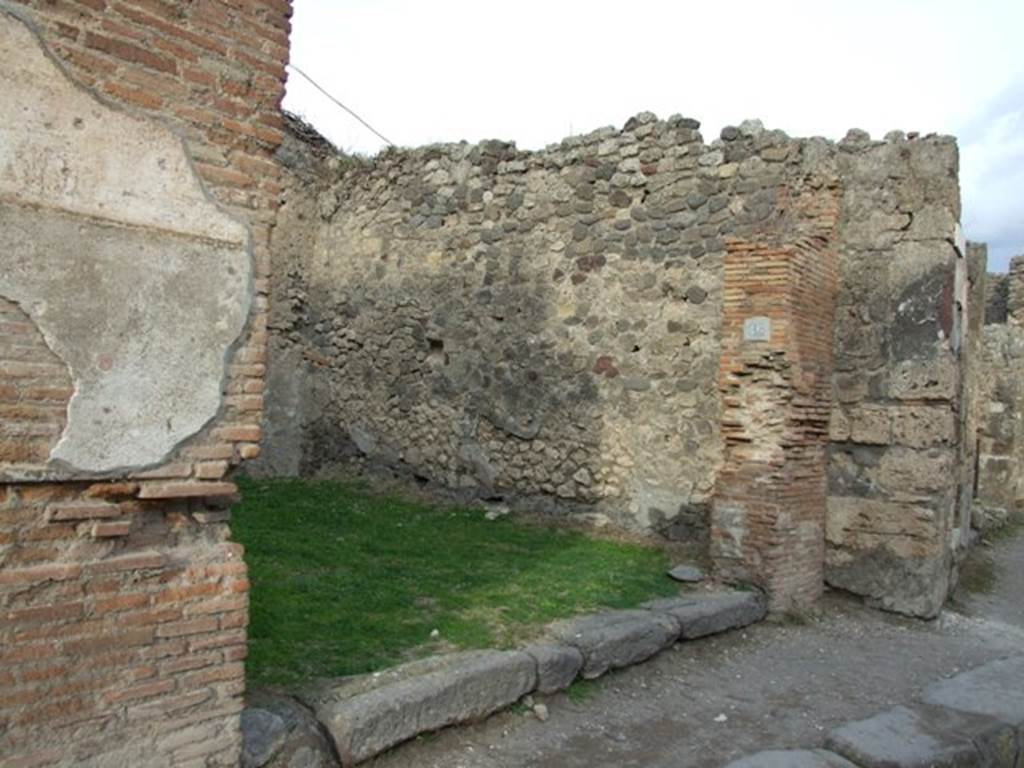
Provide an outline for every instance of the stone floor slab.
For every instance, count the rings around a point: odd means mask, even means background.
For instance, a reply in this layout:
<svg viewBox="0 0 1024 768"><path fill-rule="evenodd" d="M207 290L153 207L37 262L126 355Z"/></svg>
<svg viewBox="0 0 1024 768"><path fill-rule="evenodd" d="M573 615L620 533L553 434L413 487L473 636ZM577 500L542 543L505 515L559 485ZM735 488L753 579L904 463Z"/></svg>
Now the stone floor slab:
<svg viewBox="0 0 1024 768"><path fill-rule="evenodd" d="M1014 729L992 718L968 714L930 705L916 705L911 707L899 706L870 718L841 726L830 733L825 747L865 768L1016 768L1017 741Z"/></svg>
<svg viewBox="0 0 1024 768"><path fill-rule="evenodd" d="M965 712L990 716L1017 727L1024 727L1024 655L994 661L948 679L939 681L928 686L922 696L922 700L930 704L939 705Z"/></svg>
<svg viewBox="0 0 1024 768"><path fill-rule="evenodd" d="M768 750L736 760L728 764L725 768L858 768L856 766L837 754L824 750Z"/></svg>

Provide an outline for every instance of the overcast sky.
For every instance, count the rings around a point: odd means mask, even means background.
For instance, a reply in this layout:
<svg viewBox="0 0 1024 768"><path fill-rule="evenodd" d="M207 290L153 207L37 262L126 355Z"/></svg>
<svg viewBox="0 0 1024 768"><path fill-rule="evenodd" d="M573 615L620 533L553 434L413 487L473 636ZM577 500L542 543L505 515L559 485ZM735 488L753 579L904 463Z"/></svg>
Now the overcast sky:
<svg viewBox="0 0 1024 768"><path fill-rule="evenodd" d="M715 139L722 127L753 116L792 135L840 138L853 126L880 138L890 130L950 133L960 139L964 226L969 238L988 242L990 269L1004 271L1009 257L1024 250L1024 0L859 0L855 2L768 0L693 3L682 0L516 0L294 0L292 61L399 146L500 137L530 150L606 125L620 126L635 113L649 110L664 118L676 112L700 120L705 141ZM384 143L293 73L284 102L344 150L374 155Z"/></svg>

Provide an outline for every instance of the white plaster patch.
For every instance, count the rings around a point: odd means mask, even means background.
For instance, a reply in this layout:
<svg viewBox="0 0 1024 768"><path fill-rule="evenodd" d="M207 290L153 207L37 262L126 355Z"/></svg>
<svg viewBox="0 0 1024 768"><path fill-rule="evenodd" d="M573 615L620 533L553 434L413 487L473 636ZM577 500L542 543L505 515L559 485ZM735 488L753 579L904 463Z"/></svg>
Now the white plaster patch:
<svg viewBox="0 0 1024 768"><path fill-rule="evenodd" d="M23 23L0 9L0 56L19 65L7 70L0 94L0 295L17 302L39 328L51 349L69 366L75 390L63 436L53 451L46 474L58 476L115 472L156 464L213 418L220 407L227 352L243 329L251 304L252 282L247 229L207 198L178 137L158 124L108 108L74 84L44 52L37 38Z"/></svg>

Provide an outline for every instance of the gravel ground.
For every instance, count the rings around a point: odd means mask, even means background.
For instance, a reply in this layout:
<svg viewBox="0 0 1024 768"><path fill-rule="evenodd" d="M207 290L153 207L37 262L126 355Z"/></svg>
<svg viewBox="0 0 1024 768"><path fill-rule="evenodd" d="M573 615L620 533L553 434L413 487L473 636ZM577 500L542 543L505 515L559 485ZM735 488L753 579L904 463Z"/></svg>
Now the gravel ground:
<svg viewBox="0 0 1024 768"><path fill-rule="evenodd" d="M766 623L724 636L679 645L651 661L589 683L579 696L537 697L549 708L550 718L542 723L529 712L507 712L472 726L455 728L411 742L369 763L374 768L663 768L715 768L743 755L764 749L819 746L831 728L914 698L925 684L996 658L1024 651L1024 534L982 551L993 562L996 587L986 594L964 595L936 621L926 622L870 611L848 596L827 595L820 616L802 624Z"/></svg>

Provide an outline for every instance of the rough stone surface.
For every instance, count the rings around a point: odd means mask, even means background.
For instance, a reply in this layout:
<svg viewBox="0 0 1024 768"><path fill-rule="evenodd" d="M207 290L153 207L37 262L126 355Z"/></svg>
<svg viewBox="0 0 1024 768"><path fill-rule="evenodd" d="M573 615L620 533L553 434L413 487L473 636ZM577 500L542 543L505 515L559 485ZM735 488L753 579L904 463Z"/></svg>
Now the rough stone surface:
<svg viewBox="0 0 1024 768"><path fill-rule="evenodd" d="M732 592L696 594L684 597L659 599L645 603L643 607L653 612L671 615L681 625L680 638L685 639L694 639L748 625L762 619L766 612L763 596L756 592Z"/></svg>
<svg viewBox="0 0 1024 768"><path fill-rule="evenodd" d="M972 429L968 432L977 448L977 480L971 524L983 534L998 530L1014 515L1024 511L1024 319L1022 311L1008 312L1004 303L1001 318L989 303L979 351L980 360L973 370L971 413L973 417ZM1012 295L1016 306L1024 295L1024 256L1012 260L1009 275L988 275L989 281L1001 279L1006 303ZM998 301L998 297L990 297L990 301Z"/></svg>
<svg viewBox="0 0 1024 768"><path fill-rule="evenodd" d="M256 692L247 696L247 705L241 716L242 742L242 768L341 768L333 746L313 714L295 700L282 695L265 692Z"/></svg>
<svg viewBox="0 0 1024 768"><path fill-rule="evenodd" d="M696 583L704 580L706 576L703 570L695 566L679 565L668 571L668 576L674 580L686 583Z"/></svg>
<svg viewBox="0 0 1024 768"><path fill-rule="evenodd" d="M584 660L582 653L576 648L571 646L551 645L532 645L525 648L524 652L533 657L537 665L537 691L544 694L550 694L568 688L583 668Z"/></svg>
<svg viewBox="0 0 1024 768"><path fill-rule="evenodd" d="M767 750L729 763L725 768L858 768L837 754L825 750Z"/></svg>
<svg viewBox="0 0 1024 768"><path fill-rule="evenodd" d="M961 308L967 306L967 254L959 250L958 218L960 213L956 143L949 137L924 140L860 141L839 154L839 174L844 183L840 228L840 288L836 315L834 393L827 475L826 576L829 584L867 596L888 609L925 617L935 617L949 592L956 544L951 532L960 524L957 515L962 479L958 470L958 414L963 417L957 360L966 330Z"/></svg>
<svg viewBox="0 0 1024 768"><path fill-rule="evenodd" d="M1013 726L1024 727L1024 655L992 662L949 679L934 683L927 687L922 696L923 701L968 713L990 716Z"/></svg>
<svg viewBox="0 0 1024 768"><path fill-rule="evenodd" d="M550 634L561 642L574 646L582 653L584 661L581 673L584 678L590 679L598 677L611 669L621 668L638 662L650 657L672 644L679 636L679 626L676 620L670 616L641 610L628 610L601 614L555 623L549 628Z"/></svg>
<svg viewBox="0 0 1024 768"><path fill-rule="evenodd" d="M1013 729L992 719L959 713L942 707L918 705L913 707L900 706L871 718L842 726L831 733L826 743L827 748L866 768L966 768L976 766L996 768L1016 768L1017 739Z"/></svg>
<svg viewBox="0 0 1024 768"><path fill-rule="evenodd" d="M497 499L517 509L565 514L707 546L715 527L717 569L784 597L773 608L817 599L823 578L893 610L933 617L948 593L963 536L968 480L958 436L966 431L959 354L966 333L961 315L969 290L959 219L955 142L948 137L888 136L881 142L855 131L841 142L793 138L748 122L709 146L689 119L637 119L620 129L606 128L530 153L500 141L391 150L367 162L338 157L302 165L305 175L288 189L276 237L281 253L273 281L275 358L316 383L271 388L286 403L269 414L301 413L300 433L267 425L268 435L280 434L286 469L308 475L346 462L386 470L467 498ZM773 286L774 331L762 350L736 339L764 284ZM777 490L759 494L755 481L767 472Z"/></svg>
<svg viewBox="0 0 1024 768"><path fill-rule="evenodd" d="M227 352L239 336L248 315L253 287L246 227L222 211L205 193L179 138L158 123L112 109L72 83L45 53L25 24L0 11L0 56L18 62L0 94L0 114L20 116L0 126L0 297L16 303L40 331L50 350L67 366L73 390L62 435L45 460L23 468L0 463L0 471L9 477L81 475L136 468L161 462L183 440L197 433L221 407Z"/></svg>
<svg viewBox="0 0 1024 768"><path fill-rule="evenodd" d="M377 674L322 683L300 695L312 707L333 738L336 749L344 765L358 763L419 734L483 717L510 705L534 689L537 681L536 663L532 657L523 652L471 651L414 662Z"/></svg>

